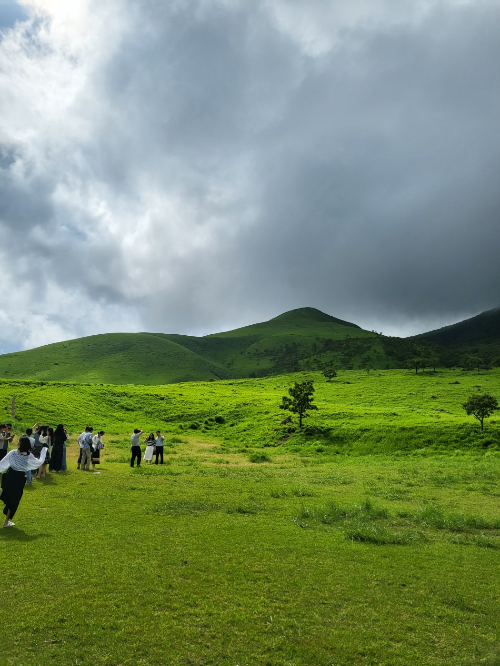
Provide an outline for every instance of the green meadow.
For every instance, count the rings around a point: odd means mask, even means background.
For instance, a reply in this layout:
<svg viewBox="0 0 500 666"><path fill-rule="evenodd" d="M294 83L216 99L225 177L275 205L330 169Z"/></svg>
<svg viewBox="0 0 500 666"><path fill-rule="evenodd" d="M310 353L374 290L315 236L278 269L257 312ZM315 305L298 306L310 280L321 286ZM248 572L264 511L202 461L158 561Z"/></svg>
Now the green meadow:
<svg viewBox="0 0 500 666"><path fill-rule="evenodd" d="M460 406L472 392L488 392L500 398L500 370L478 373L447 370L417 374L400 370L367 372L345 370L329 383L320 373L301 373L257 379L234 379L158 386L81 384L7 380L0 382L0 419L11 420L12 397L16 396L16 432L38 421L65 424L72 433L67 473L49 475L27 487L13 529L0 531L0 559L2 575L0 665L26 666L53 664L114 666L134 664L173 665L305 666L443 664L500 664L498 644L500 621L500 425L494 417L486 421L484 434ZM129 437L134 426L149 431L160 428L166 436L166 464L130 470ZM278 404L292 382L313 378L317 407L299 433L296 417L288 424ZM106 431L103 462L97 475L76 470L76 436L87 423Z"/></svg>

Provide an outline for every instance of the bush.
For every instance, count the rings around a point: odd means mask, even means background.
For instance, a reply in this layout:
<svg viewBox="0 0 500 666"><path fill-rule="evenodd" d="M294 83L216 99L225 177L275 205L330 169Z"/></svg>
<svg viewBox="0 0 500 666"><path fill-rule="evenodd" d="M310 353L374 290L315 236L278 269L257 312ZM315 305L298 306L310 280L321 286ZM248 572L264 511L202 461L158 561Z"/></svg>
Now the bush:
<svg viewBox="0 0 500 666"><path fill-rule="evenodd" d="M225 424L226 422L224 417L222 416L216 416L215 418L215 422L218 424Z"/></svg>
<svg viewBox="0 0 500 666"><path fill-rule="evenodd" d="M249 461L253 463L256 463L271 462L271 460L266 454L262 453L254 453L249 456Z"/></svg>

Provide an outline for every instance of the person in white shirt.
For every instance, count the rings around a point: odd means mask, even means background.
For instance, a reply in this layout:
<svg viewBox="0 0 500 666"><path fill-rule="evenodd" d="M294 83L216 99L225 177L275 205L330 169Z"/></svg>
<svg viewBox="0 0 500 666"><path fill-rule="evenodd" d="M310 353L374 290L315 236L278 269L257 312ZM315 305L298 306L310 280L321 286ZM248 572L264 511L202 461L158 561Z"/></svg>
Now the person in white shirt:
<svg viewBox="0 0 500 666"><path fill-rule="evenodd" d="M137 460L137 467L139 467L141 463L141 457L140 436L144 431L136 428L133 433L131 437L131 459L130 466L134 467L135 460Z"/></svg>
<svg viewBox="0 0 500 666"><path fill-rule="evenodd" d="M164 465L164 436L162 436L160 430L156 431L155 450L156 455L155 456L155 464L158 464L159 457L161 457L161 462L160 464Z"/></svg>
<svg viewBox="0 0 500 666"><path fill-rule="evenodd" d="M31 452L31 442L27 436L23 436L19 439L18 448L9 452L0 463L0 472L4 472L1 478L1 493L0 498L5 505L3 512L5 516L4 528L15 526L11 519L15 515L23 494L24 487L26 483L26 472L38 469L45 463L45 459L48 449L45 447L41 450L40 457L36 458Z"/></svg>

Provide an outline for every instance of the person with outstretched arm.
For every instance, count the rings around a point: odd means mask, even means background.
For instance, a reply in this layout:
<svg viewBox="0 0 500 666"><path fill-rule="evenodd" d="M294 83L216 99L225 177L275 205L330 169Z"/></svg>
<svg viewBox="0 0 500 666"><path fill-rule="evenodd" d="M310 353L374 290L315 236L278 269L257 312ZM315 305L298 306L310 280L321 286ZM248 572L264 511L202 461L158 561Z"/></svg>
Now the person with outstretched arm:
<svg viewBox="0 0 500 666"><path fill-rule="evenodd" d="M139 467L141 463L141 457L140 436L144 431L136 428L133 433L131 437L131 459L130 466L134 467L135 460L137 460L137 467Z"/></svg>
<svg viewBox="0 0 500 666"><path fill-rule="evenodd" d="M14 527L15 523L11 520L15 515L22 497L26 480L26 473L40 468L45 462L47 448L44 447L40 453L40 457L36 458L31 452L31 442L27 436L21 436L18 443L18 448L11 451L0 461L0 472L4 472L1 479L1 493L0 498L5 505L3 512L5 516L4 528Z"/></svg>

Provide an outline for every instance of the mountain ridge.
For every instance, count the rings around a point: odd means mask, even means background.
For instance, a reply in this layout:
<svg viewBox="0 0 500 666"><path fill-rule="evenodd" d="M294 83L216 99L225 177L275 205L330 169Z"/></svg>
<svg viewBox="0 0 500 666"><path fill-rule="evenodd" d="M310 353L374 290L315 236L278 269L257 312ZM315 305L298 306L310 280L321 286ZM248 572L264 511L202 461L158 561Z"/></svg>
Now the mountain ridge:
<svg viewBox="0 0 500 666"><path fill-rule="evenodd" d="M199 337L180 334L156 333L112 333L89 336L47 345L30 350L0 355L0 378L71 382L156 385L189 381L209 381L234 378L257 377L301 371L321 370L331 363L340 369L374 368L385 369L406 367L408 360L416 356L424 358L439 357L443 365L455 365L467 346L473 351L492 357L493 352L500 356L500 307L450 326L406 339L385 336L365 330L355 324L334 317L314 308L305 307L286 312L269 320L231 330Z"/></svg>

